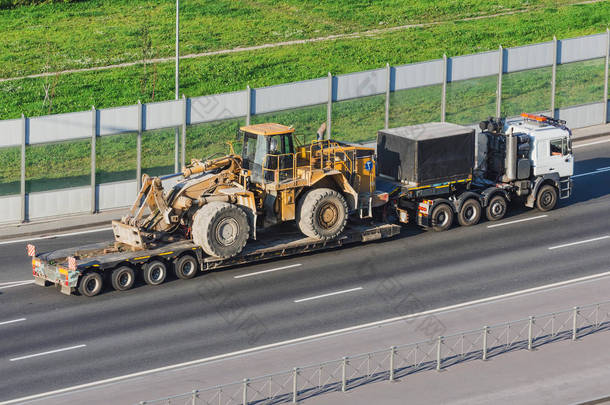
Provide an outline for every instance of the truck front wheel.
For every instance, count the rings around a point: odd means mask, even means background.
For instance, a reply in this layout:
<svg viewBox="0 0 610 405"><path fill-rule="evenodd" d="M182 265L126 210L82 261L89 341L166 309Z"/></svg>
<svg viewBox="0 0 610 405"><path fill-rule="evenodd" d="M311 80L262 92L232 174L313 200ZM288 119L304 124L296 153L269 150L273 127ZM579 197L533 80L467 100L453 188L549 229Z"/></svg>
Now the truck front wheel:
<svg viewBox="0 0 610 405"><path fill-rule="evenodd" d="M103 285L103 280L100 274L96 272L91 272L82 276L79 283L78 290L81 295L88 297L92 297L100 293L102 289Z"/></svg>
<svg viewBox="0 0 610 405"><path fill-rule="evenodd" d="M536 206L539 210L544 212L552 210L556 206L557 200L558 195L557 190L554 186L547 184L542 187L538 192L536 200Z"/></svg>
<svg viewBox="0 0 610 405"><path fill-rule="evenodd" d="M297 208L296 221L302 233L310 237L320 240L329 240L338 236L344 229L347 223L348 209L345 199L340 193L334 190L326 188L321 188L308 191L300 200Z"/></svg>
<svg viewBox="0 0 610 405"><path fill-rule="evenodd" d="M432 226L432 230L439 232L447 230L451 227L454 217L453 211L449 205L442 203L433 208L431 216Z"/></svg>

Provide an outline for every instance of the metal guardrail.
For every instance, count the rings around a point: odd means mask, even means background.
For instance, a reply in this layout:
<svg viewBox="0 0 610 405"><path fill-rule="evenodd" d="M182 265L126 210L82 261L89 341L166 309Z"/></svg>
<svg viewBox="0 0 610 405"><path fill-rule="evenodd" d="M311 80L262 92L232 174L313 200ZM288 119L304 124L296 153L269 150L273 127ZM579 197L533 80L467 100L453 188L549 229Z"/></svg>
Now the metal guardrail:
<svg viewBox="0 0 610 405"><path fill-rule="evenodd" d="M159 404L174 405L232 405L296 403L320 394L337 391L346 392L368 383L386 380L393 381L423 370L440 370L462 362L479 359L486 360L507 352L524 349L531 350L542 345L562 340L573 340L598 331L610 329L610 300L585 306L521 319L418 342L395 346L382 350L357 355L262 376L158 399L139 402L139 405Z"/></svg>

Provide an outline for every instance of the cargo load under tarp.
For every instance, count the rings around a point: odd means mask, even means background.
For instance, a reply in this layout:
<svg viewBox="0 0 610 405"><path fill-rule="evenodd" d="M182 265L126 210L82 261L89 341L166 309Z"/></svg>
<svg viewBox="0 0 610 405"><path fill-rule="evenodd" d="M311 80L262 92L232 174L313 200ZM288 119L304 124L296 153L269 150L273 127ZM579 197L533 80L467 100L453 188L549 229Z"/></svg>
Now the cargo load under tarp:
<svg viewBox="0 0 610 405"><path fill-rule="evenodd" d="M471 174L474 166L474 153L475 131L471 128L449 123L434 122L425 124L380 130L377 139L378 173L396 180L419 186L465 178Z"/></svg>

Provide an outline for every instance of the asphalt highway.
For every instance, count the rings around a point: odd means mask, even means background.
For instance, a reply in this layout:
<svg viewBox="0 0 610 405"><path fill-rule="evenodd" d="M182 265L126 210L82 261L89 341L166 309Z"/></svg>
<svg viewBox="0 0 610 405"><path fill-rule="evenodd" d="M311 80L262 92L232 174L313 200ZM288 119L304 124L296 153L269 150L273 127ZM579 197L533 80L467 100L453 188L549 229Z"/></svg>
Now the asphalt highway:
<svg viewBox="0 0 610 405"><path fill-rule="evenodd" d="M499 223L482 222L476 226L467 228L456 227L445 233L424 232L410 226L394 239L204 274L187 281L171 279L156 288L141 283L128 292L106 291L97 297L64 296L53 288L17 283L31 279L30 260L25 254L25 242L0 244L0 401L228 352L440 307L610 270L610 142L603 138L575 148L576 162L575 191L571 200L561 200L558 208L547 213L512 206L510 215ZM37 241L38 252L111 239L111 233L106 231Z"/></svg>

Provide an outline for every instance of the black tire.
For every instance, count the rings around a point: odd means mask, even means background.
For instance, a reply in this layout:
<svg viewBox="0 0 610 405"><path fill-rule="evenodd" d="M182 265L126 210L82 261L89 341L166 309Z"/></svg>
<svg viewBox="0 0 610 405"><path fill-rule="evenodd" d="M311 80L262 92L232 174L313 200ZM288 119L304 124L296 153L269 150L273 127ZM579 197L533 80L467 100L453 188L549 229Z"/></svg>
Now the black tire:
<svg viewBox="0 0 610 405"><path fill-rule="evenodd" d="M338 192L334 190L326 188L319 188L308 191L299 201L297 206L296 219L297 224L300 230L304 235L320 240L329 240L337 237L344 229L347 223L348 209L345 198Z"/></svg>
<svg viewBox="0 0 610 405"><path fill-rule="evenodd" d="M453 210L449 205L444 203L440 203L433 208L431 215L432 225L432 229L437 232L448 230L452 225L454 217Z"/></svg>
<svg viewBox="0 0 610 405"><path fill-rule="evenodd" d="M111 274L111 283L114 289L118 291L123 291L131 289L133 287L135 280L135 275L134 270L130 267L126 266L122 266L113 270Z"/></svg>
<svg viewBox="0 0 610 405"><path fill-rule="evenodd" d="M506 199L500 195L496 195L491 198L486 208L486 217L488 221L497 221L503 218L507 211L508 205Z"/></svg>
<svg viewBox="0 0 610 405"><path fill-rule="evenodd" d="M250 229L246 213L236 205L224 202L212 202L205 205L196 212L193 218L192 231L194 243L200 246L208 255L223 258L233 257L242 251L249 237Z"/></svg>
<svg viewBox="0 0 610 405"><path fill-rule="evenodd" d="M174 272L176 276L180 279L190 279L194 277L197 273L199 268L199 264L196 258L188 254L182 256L175 260L174 265Z"/></svg>
<svg viewBox="0 0 610 405"><path fill-rule="evenodd" d="M103 278L99 273L95 272L90 272L81 276L79 283L78 290L81 295L88 297L92 297L100 293L103 287Z"/></svg>
<svg viewBox="0 0 610 405"><path fill-rule="evenodd" d="M536 200L536 206L539 210L544 212L552 210L557 205L558 196L557 189L553 186L549 184L542 186L537 195Z"/></svg>
<svg viewBox="0 0 610 405"><path fill-rule="evenodd" d="M159 260L154 260L147 263L143 266L143 278L146 284L155 286L160 284L164 282L166 278L167 274L167 267L165 263Z"/></svg>
<svg viewBox="0 0 610 405"><path fill-rule="evenodd" d="M480 221L481 215L481 205L478 200L474 198L470 198L465 201L462 205L458 214L458 221L461 226L469 226L476 225Z"/></svg>

